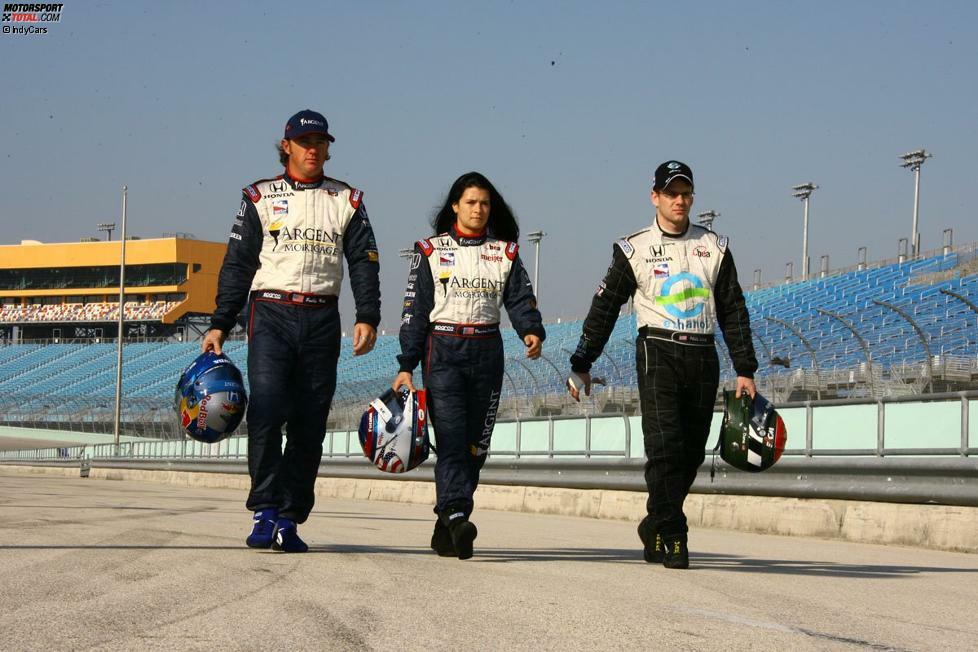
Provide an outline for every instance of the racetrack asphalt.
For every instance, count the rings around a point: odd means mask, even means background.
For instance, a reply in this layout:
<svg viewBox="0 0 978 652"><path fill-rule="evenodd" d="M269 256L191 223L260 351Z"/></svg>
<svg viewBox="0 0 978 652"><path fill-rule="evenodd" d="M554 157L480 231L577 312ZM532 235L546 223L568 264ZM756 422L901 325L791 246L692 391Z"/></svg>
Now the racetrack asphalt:
<svg viewBox="0 0 978 652"><path fill-rule="evenodd" d="M978 601L978 555L705 529L690 532L691 570L669 570L643 561L634 523L477 509L472 519L479 527L475 556L467 561L438 557L427 548L434 519L429 507L407 504L320 498L309 521L299 529L311 552L292 555L244 547L251 520L240 491L16 473L0 468L0 638L4 650L459 650L629 650L670 649L723 650L925 650L974 649L978 631L973 610Z"/></svg>

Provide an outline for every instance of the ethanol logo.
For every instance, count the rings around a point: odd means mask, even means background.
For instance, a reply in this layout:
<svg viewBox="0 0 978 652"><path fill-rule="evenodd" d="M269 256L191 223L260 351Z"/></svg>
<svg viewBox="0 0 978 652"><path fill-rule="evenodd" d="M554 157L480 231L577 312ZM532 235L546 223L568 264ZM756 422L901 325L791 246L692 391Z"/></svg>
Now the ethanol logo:
<svg viewBox="0 0 978 652"><path fill-rule="evenodd" d="M688 319L697 317L702 313L705 302L710 296L710 290L703 287L703 281L698 277L688 272L684 272L671 277L663 283L660 294L655 300L657 304L663 306L669 314L679 319ZM683 309L681 305L686 305L690 307Z"/></svg>

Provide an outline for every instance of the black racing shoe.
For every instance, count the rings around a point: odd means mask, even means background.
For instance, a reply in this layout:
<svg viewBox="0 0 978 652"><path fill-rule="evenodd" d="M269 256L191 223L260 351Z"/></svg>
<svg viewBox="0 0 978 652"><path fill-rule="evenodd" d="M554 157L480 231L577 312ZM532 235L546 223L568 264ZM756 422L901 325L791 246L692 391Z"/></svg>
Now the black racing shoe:
<svg viewBox="0 0 978 652"><path fill-rule="evenodd" d="M308 551L308 546L298 535L296 522L289 519L277 519L273 541L271 546L273 550L289 553L303 553Z"/></svg>
<svg viewBox="0 0 978 652"><path fill-rule="evenodd" d="M448 527L443 524L441 520L437 518L431 540L431 549L436 552L438 556L449 557L456 557L457 555Z"/></svg>
<svg viewBox="0 0 978 652"><path fill-rule="evenodd" d="M643 553L645 561L649 563L663 563L665 556L664 545L660 534L654 531L652 527L650 517L646 516L640 523L638 527L638 533L643 545Z"/></svg>
<svg viewBox="0 0 978 652"><path fill-rule="evenodd" d="M253 518L253 530L246 540L246 546L253 548L267 549L272 546L275 527L278 514L277 509L273 508L268 508L261 510L255 511Z"/></svg>
<svg viewBox="0 0 978 652"><path fill-rule="evenodd" d="M473 555L473 542L476 538L478 533L476 526L471 522L463 518L452 521L449 530L452 544L459 560L470 559Z"/></svg>
<svg viewBox="0 0 978 652"><path fill-rule="evenodd" d="M684 537L679 538L664 538L665 550L663 567L675 569L685 569L689 568L689 555L687 539Z"/></svg>

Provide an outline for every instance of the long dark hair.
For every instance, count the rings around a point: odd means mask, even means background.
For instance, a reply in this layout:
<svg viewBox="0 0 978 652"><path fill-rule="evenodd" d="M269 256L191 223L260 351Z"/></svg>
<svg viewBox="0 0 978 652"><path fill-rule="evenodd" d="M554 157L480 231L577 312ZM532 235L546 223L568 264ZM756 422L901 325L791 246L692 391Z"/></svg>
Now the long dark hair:
<svg viewBox="0 0 978 652"><path fill-rule="evenodd" d="M461 175L453 184L441 208L435 215L431 222L435 235L447 232L456 221L456 215L451 205L458 203L466 189L473 187L479 188L488 192L490 196L490 214L486 229L492 237L502 240L516 242L519 235L519 228L516 217L507 203L493 185L484 175L473 171Z"/></svg>

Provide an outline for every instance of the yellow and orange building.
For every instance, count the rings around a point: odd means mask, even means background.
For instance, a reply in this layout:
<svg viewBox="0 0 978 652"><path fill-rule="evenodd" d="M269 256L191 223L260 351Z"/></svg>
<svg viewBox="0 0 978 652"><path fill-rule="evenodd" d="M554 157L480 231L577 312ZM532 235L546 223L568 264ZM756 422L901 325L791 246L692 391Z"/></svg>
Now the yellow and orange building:
<svg viewBox="0 0 978 652"><path fill-rule="evenodd" d="M118 315L121 241L105 241L70 243L45 243L25 241L18 245L0 245L0 327L7 338L16 333L23 338L45 338L60 334L66 325L97 325L108 336L114 334ZM214 310L218 275L227 245L181 237L126 240L125 280L126 322L155 324L161 333L190 318L208 315Z"/></svg>

